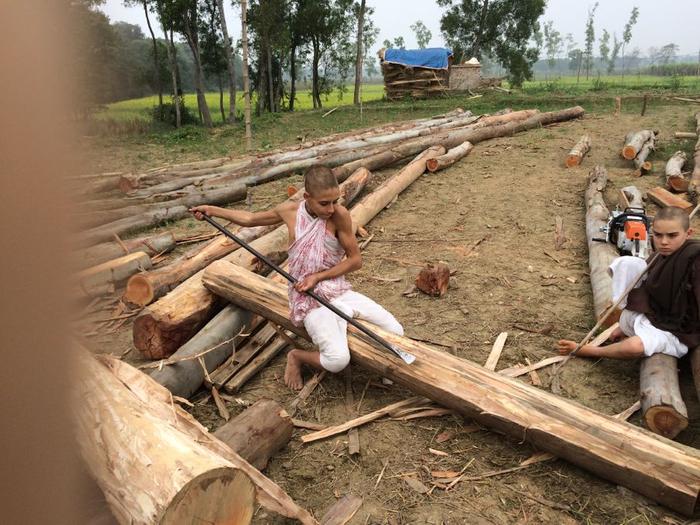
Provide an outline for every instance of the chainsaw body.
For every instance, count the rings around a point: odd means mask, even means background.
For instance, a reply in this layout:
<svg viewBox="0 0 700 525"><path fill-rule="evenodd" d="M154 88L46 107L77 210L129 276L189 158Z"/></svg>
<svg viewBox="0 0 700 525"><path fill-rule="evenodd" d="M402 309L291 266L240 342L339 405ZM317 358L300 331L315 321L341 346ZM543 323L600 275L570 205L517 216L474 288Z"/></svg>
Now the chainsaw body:
<svg viewBox="0 0 700 525"><path fill-rule="evenodd" d="M629 255L639 257L645 259L650 255L651 249L651 237L650 226L651 222L642 209L629 207L624 212L620 211L613 211L607 224L603 229L607 241L615 245L621 255Z"/></svg>

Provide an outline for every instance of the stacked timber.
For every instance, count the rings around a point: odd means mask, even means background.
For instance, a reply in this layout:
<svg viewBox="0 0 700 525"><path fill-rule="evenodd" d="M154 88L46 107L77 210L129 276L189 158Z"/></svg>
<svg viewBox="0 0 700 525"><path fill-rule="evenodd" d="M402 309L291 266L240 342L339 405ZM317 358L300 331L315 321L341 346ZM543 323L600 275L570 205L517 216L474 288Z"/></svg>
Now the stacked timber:
<svg viewBox="0 0 700 525"><path fill-rule="evenodd" d="M420 395L425 396L474 420L487 427L530 443L539 449L550 452L614 483L622 485L685 515L693 516L700 491L700 451L668 440L660 439L646 431L540 389L489 370L445 352L437 351L416 341L371 327L396 347L416 355L416 361L409 365L360 335L354 327L348 327L348 341L353 363L388 378ZM205 271L204 282L209 289L228 300L308 339L308 334L289 320L286 287L225 261L217 261Z"/></svg>
<svg viewBox="0 0 700 525"><path fill-rule="evenodd" d="M141 372L111 356L92 356L82 349L78 354L80 368L73 406L76 410L77 444L86 467L102 490L113 514L120 523L191 523L195 522L249 524L257 503L271 511L307 524L318 523L309 513L295 504L284 491L223 442L212 435L191 416L177 405L169 392ZM243 443L239 433L236 441Z"/></svg>
<svg viewBox="0 0 700 525"><path fill-rule="evenodd" d="M449 90L449 69L411 66L385 61L384 57L385 49L381 49L378 53L382 71L387 99L396 100L409 97L419 99L446 95Z"/></svg>
<svg viewBox="0 0 700 525"><path fill-rule="evenodd" d="M633 161L636 169L635 173L639 176L652 170L652 164L648 157L655 149L655 145L658 133L658 131L650 130L639 130L641 131L631 132L626 135L623 147L621 153L624 159Z"/></svg>

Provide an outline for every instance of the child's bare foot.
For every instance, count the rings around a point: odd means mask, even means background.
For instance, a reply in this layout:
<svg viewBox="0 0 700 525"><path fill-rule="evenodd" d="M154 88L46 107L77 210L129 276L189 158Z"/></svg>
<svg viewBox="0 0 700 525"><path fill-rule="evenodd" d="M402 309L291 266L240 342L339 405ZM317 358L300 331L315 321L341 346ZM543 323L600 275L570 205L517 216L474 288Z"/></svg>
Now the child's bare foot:
<svg viewBox="0 0 700 525"><path fill-rule="evenodd" d="M619 326L610 334L608 340L612 342L616 342L626 337L626 335Z"/></svg>
<svg viewBox="0 0 700 525"><path fill-rule="evenodd" d="M294 349L287 353L287 363L284 377L285 383L288 387L296 391L300 390L303 386L303 379L301 373L301 363L297 355L298 350Z"/></svg>
<svg viewBox="0 0 700 525"><path fill-rule="evenodd" d="M560 355L567 355L574 351L578 345L575 341L567 340L558 340L556 348ZM590 345L583 345L576 353L576 355L583 356L589 355L589 353L592 348L597 348Z"/></svg>

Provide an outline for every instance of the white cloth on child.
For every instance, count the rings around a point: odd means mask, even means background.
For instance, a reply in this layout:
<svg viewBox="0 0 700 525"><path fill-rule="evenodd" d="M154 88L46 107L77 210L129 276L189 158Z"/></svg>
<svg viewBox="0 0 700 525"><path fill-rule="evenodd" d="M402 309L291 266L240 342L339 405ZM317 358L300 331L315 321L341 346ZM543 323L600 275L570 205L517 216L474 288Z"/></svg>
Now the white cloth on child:
<svg viewBox="0 0 700 525"><path fill-rule="evenodd" d="M347 339L347 322L325 307L321 306L309 311L303 321L305 327L312 340L319 348L321 366L330 372L335 373L342 371L350 362L350 356ZM383 329L398 335L403 335L403 328L391 313L369 298L359 293L352 291L347 291L330 303L347 315L354 318L368 321Z"/></svg>
<svg viewBox="0 0 700 525"><path fill-rule="evenodd" d="M650 356L656 353L662 353L679 358L684 356L688 351L688 347L679 341L677 337L669 332L658 329L653 325L645 314L626 309L621 314L619 323L622 331L628 336L638 336L642 340L645 356ZM624 292L646 268L647 264L643 259L631 256L623 256L614 260L609 269L612 276L612 299L615 303ZM626 306L626 299L619 304L622 309Z"/></svg>

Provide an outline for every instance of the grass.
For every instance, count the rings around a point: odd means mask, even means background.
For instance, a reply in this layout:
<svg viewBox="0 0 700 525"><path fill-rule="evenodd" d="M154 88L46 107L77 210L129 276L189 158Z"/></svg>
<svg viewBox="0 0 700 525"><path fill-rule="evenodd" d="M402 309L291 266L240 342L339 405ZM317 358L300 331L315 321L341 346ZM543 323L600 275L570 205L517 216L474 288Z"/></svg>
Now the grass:
<svg viewBox="0 0 700 525"><path fill-rule="evenodd" d="M628 74L624 78L620 75L608 76L591 75L586 81L585 75L577 80L577 76L556 77L524 82L522 92L533 94L545 92L555 93L576 94L603 92L613 95L642 92L657 93L664 93L670 91L677 93L700 93L700 76L666 76L666 77L646 75Z"/></svg>
<svg viewBox="0 0 700 525"><path fill-rule="evenodd" d="M109 104L102 110L94 114L97 119L112 119L117 121L150 120L151 111L158 103L157 95L127 100ZM352 86L348 86L348 91L344 93L336 91L322 98L323 107L326 111L334 107L351 104L353 99ZM362 88L362 98L364 103L383 99L384 91L383 84L364 84ZM222 123L219 102L219 92L207 92L205 96L211 113L212 119L215 123ZM310 89L297 91L295 110L308 110L313 109ZM184 96L185 106L196 112L197 105L196 94L189 93ZM236 104L237 112L242 114L243 106L243 94L239 91L237 95ZM228 112L228 93L224 93L224 109Z"/></svg>

